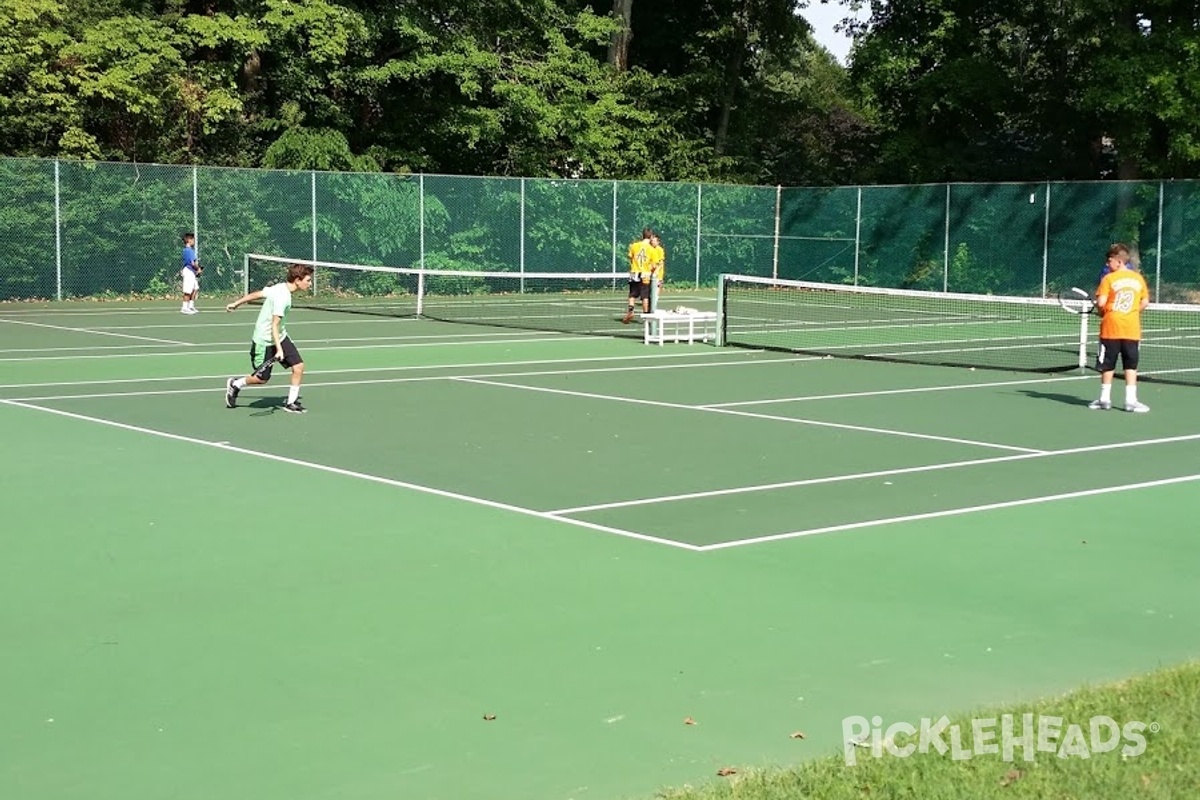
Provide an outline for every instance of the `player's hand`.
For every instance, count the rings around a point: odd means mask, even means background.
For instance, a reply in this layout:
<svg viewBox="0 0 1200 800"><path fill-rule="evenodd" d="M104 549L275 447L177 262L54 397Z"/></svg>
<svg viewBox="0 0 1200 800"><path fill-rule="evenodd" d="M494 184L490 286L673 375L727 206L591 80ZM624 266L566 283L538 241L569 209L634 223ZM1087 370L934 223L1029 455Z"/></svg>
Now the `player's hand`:
<svg viewBox="0 0 1200 800"><path fill-rule="evenodd" d="M236 302L231 302L226 305L225 308L227 312L232 312L238 307Z"/></svg>
<svg viewBox="0 0 1200 800"><path fill-rule="evenodd" d="M284 354L281 348L276 348L276 357L275 355L276 361L282 362L283 358L284 358Z"/></svg>

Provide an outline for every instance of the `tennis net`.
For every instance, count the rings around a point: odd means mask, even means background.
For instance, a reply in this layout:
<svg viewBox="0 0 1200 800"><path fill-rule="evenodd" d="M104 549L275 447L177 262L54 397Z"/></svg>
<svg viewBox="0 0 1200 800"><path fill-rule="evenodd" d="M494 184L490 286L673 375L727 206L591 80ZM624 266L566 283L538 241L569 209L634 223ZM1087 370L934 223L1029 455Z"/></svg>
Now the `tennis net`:
<svg viewBox="0 0 1200 800"><path fill-rule="evenodd" d="M421 317L440 321L534 330L642 338L641 326L622 325L628 282L626 273L569 273L491 272L411 268L326 262L249 253L244 260L246 292L284 280L288 264L299 263L315 267L312 291L293 295L296 308L392 317Z"/></svg>
<svg viewBox="0 0 1200 800"><path fill-rule="evenodd" d="M1093 368L1098 344L1098 316L1068 314L1055 299L992 296L847 286L736 275L721 275L719 295L720 335L722 344L821 355L963 367L1049 373ZM1200 305L1152 304L1143 314L1143 343L1139 377L1186 384L1200 384Z"/></svg>

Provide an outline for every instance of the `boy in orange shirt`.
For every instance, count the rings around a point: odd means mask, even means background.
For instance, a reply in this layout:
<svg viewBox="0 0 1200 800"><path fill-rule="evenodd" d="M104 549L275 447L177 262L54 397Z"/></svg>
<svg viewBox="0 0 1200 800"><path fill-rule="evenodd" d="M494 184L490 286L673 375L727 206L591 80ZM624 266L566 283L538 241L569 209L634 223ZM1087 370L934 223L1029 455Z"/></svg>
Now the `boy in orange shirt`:
<svg viewBox="0 0 1200 800"><path fill-rule="evenodd" d="M1111 409L1111 390L1117 360L1119 355L1124 372L1125 388L1125 411L1143 413L1151 409L1137 399L1137 373L1141 335L1140 313L1149 305L1148 287L1142 275L1129 265L1130 249L1120 242L1109 247L1107 254L1108 273L1103 277L1096 292L1097 309L1102 314L1097 368L1101 373L1101 396L1088 407L1094 410Z"/></svg>

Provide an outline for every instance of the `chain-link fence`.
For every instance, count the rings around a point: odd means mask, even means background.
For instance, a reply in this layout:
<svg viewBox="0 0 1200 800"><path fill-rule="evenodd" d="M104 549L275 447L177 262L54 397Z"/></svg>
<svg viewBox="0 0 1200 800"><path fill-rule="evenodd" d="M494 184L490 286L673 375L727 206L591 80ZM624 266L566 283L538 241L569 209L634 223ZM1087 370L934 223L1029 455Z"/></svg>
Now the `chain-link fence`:
<svg viewBox="0 0 1200 800"><path fill-rule="evenodd" d="M870 286L1043 297L1075 284L1090 289L1097 280L1108 243L1127 241L1159 302L1200 302L1200 182L1102 182L791 188L701 184L279 171L0 158L0 191L8 200L0 210L0 300L176 294L182 233L196 232L206 293L237 293L241 288L244 253L372 265L521 272L602 272L623 270L626 247L648 225L661 233L667 252L667 279L672 285L709 286L724 272Z"/></svg>

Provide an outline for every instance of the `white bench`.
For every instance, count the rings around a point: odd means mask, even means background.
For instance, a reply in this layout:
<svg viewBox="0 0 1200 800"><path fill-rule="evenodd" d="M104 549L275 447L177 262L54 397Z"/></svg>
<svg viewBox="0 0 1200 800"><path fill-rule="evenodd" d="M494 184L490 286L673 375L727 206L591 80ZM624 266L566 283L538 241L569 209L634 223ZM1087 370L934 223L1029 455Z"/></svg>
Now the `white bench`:
<svg viewBox="0 0 1200 800"><path fill-rule="evenodd" d="M661 346L668 340L675 342L715 341L718 316L717 312L680 313L662 310L642 314L644 340L645 344L657 343Z"/></svg>

